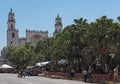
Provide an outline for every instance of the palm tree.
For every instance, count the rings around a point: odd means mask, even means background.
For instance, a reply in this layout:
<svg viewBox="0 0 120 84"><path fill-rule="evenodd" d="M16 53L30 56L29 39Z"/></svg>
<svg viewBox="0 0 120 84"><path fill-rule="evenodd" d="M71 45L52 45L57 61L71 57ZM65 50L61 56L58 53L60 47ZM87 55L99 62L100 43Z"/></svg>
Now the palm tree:
<svg viewBox="0 0 120 84"><path fill-rule="evenodd" d="M109 35L110 34L108 34L110 29L112 28L113 20L112 19L108 19L106 16L102 16L100 19L96 19L96 22L95 22L97 26L96 26L98 30L98 35L97 33L98 37L97 35L98 41L98 52L101 57L101 61L103 62L100 62L104 64L102 64L103 66L103 70L104 68L105 72L108 72L108 67L106 59L108 55L107 56L108 50L108 46L109 42L108 44L109 40L108 42Z"/></svg>
<svg viewBox="0 0 120 84"><path fill-rule="evenodd" d="M120 16L117 17L117 18L120 23Z"/></svg>

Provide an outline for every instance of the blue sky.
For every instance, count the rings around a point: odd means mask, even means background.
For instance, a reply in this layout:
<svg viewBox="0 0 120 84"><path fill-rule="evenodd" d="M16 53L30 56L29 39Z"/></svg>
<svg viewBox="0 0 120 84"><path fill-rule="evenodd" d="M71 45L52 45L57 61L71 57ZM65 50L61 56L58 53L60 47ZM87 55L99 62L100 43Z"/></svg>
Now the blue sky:
<svg viewBox="0 0 120 84"><path fill-rule="evenodd" d="M88 20L88 22L92 22L95 21L96 18L100 18L101 16L105 15L109 18L111 18L115 20L116 22L116 19L119 15L120 17L120 0L0 0L0 38L0 50L5 46L7 41L6 38L7 28L7 24L8 14L10 10L10 8L12 8L14 13L15 13L16 24L16 28L19 29L19 37L25 37L25 31L26 29L33 30L41 30L45 31L48 30L49 34L49 36L52 36L54 30L55 18L59 12L60 17L62 17L63 27L64 27L73 23L73 20L82 17Z"/></svg>

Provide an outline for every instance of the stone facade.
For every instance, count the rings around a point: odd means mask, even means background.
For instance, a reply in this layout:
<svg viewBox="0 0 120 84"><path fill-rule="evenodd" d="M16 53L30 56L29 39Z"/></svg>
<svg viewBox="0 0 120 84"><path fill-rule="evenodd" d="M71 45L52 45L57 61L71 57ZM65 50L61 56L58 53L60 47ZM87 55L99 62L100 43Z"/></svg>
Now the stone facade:
<svg viewBox="0 0 120 84"><path fill-rule="evenodd" d="M39 40L43 39L47 39L48 37L48 31L40 31L30 30L26 30L26 38L19 38L19 32L17 28L16 30L15 24L16 20L15 22L15 16L13 11L11 10L13 9L11 9L8 15L8 19L7 24L8 25L7 32L7 47L12 46L24 46L28 43L32 45L33 46L35 46L38 42Z"/></svg>
<svg viewBox="0 0 120 84"><path fill-rule="evenodd" d="M8 19L7 24L8 25L7 32L7 47L10 46L23 46L27 44L28 43L34 46L36 45L39 40L43 39L47 39L48 37L48 31L40 31L30 30L26 30L26 38L19 38L19 32L17 28L16 30L15 23L16 23L15 19L15 15L13 11L11 10L13 9L11 9L8 15ZM53 37L56 37L57 34L62 32L62 28L63 24L62 26L62 20L60 16L59 18L59 13L55 19L55 30L53 34Z"/></svg>
<svg viewBox="0 0 120 84"><path fill-rule="evenodd" d="M49 38L48 37L48 31L39 31L31 30L33 31L29 30L26 30L26 42L32 44L30 45L35 46L38 42L40 40Z"/></svg>
<svg viewBox="0 0 120 84"><path fill-rule="evenodd" d="M19 41L19 46L25 46L26 44L26 38L20 38Z"/></svg>
<svg viewBox="0 0 120 84"><path fill-rule="evenodd" d="M62 26L62 20L60 16L59 18L59 14L58 14L55 20L55 30L53 34L53 37L56 37L57 34L62 32L63 29L62 28L63 24Z"/></svg>

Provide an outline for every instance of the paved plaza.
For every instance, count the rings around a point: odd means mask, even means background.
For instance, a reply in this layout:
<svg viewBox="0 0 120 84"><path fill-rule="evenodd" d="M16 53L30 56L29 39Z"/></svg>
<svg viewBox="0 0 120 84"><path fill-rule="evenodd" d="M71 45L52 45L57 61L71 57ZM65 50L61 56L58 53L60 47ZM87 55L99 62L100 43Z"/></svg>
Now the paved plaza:
<svg viewBox="0 0 120 84"><path fill-rule="evenodd" d="M90 83L86 83L79 81L66 80L60 79L53 79L44 77L40 77L36 76L35 78L35 76L22 78L19 78L18 79L17 74L5 74L7 73L1 74L0 72L0 84L92 84Z"/></svg>

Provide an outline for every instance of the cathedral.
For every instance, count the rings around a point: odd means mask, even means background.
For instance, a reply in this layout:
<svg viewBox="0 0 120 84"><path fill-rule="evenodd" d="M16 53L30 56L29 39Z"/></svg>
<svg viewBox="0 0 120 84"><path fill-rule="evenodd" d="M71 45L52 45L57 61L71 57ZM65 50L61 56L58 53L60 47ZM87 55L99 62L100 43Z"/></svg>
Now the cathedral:
<svg viewBox="0 0 120 84"><path fill-rule="evenodd" d="M16 23L14 11L13 13L12 9L11 7L9 14L8 12L7 28L7 46L3 48L3 50L1 52L0 61L0 65L4 63L6 63L7 59L6 58L6 48L10 46L19 46L17 47L25 46L27 44L31 44L29 45L35 46L38 42L38 41L43 39L47 39L49 38L48 35L48 31L43 31L39 30L41 31L29 30L26 29L26 37L22 38L19 38L19 31L16 27L15 23ZM60 16L59 18L59 13L55 19L55 26L54 24L55 29L53 33L53 37L55 38L57 34L62 32L62 28L63 24L62 26L62 20Z"/></svg>
<svg viewBox="0 0 120 84"><path fill-rule="evenodd" d="M12 46L23 46L27 44L29 44L33 46L35 46L39 40L43 39L47 39L48 37L48 31L43 31L39 30L41 31L30 30L26 30L26 37L24 38L19 38L19 31L20 30L16 29L15 23L16 23L15 19L15 15L13 11L11 10L13 9L11 9L8 15L7 26L7 47ZM60 18L58 14L57 17L55 19L55 30L53 34L53 36L54 38L57 34L58 33L62 32L62 23L61 16Z"/></svg>

